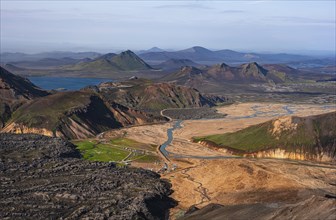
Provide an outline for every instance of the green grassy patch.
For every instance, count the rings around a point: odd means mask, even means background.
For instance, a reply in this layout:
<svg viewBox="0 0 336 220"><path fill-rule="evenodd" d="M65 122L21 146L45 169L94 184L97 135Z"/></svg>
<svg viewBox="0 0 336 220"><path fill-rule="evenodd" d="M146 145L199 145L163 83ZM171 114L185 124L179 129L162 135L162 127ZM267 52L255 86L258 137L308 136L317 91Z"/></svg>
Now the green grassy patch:
<svg viewBox="0 0 336 220"><path fill-rule="evenodd" d="M87 141L83 141L75 142L74 143L80 151L84 159L92 161L97 161L106 162L113 161L117 162L120 161L126 157L129 153L130 152L112 146L108 144L98 144L94 142L85 140Z"/></svg>
<svg viewBox="0 0 336 220"><path fill-rule="evenodd" d="M195 142L202 141L209 141L221 147L225 147L247 152L254 152L274 148L283 148L290 151L294 151L304 145L306 149L313 148L316 143L315 142L313 132L308 129L304 124L300 124L296 130L286 131L282 132L280 136L276 136L271 133L272 125L270 122L263 123L249 127L236 132L230 133L212 135L204 137L195 137L194 140Z"/></svg>
<svg viewBox="0 0 336 220"><path fill-rule="evenodd" d="M155 151L156 146L148 144L141 143L131 139L125 138L115 138L109 141L111 142L106 144L99 143L95 140L89 140L73 141L77 148L81 153L84 159L92 161L110 162L109 161L119 162L128 156L132 149L135 150L141 150L136 154L127 159L138 162L149 163L155 162L160 160L156 155L146 154L142 154L143 150L151 151ZM125 148L129 148L129 150L125 150Z"/></svg>

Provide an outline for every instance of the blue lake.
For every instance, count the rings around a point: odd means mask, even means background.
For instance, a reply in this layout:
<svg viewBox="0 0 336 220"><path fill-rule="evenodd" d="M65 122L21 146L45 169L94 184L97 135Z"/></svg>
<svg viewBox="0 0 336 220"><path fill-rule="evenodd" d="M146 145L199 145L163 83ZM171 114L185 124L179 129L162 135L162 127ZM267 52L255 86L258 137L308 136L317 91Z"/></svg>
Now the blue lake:
<svg viewBox="0 0 336 220"><path fill-rule="evenodd" d="M41 88L46 90L59 89L74 90L78 90L89 85L97 85L103 82L113 81L112 79L102 78L86 78L66 77L28 77L29 80L37 86Z"/></svg>

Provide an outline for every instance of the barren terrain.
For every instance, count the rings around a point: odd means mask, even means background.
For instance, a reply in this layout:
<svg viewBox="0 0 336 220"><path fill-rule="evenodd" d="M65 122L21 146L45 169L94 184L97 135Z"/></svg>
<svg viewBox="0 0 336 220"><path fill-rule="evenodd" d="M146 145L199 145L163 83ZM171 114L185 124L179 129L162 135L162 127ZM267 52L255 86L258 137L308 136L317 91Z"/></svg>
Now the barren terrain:
<svg viewBox="0 0 336 220"><path fill-rule="evenodd" d="M224 205L253 204L259 203L278 208L296 207L308 203L312 200L318 200L319 206L315 207L314 211L307 210L307 216L313 216L314 213L325 213L325 216L314 216L324 220L329 215L330 220L336 216L335 199L326 197L335 195L336 174L334 165L324 165L282 160L268 159L260 159L256 160L248 159L222 159L220 160L188 160L191 164L179 162L177 163L185 168L176 172L168 173L163 177L170 180L173 186L174 194L171 196L178 201L178 206L171 211L171 215L173 219L182 216L187 209L193 205L200 208L212 203ZM301 212L298 219L305 219Z"/></svg>
<svg viewBox="0 0 336 220"><path fill-rule="evenodd" d="M171 210L171 217L174 219L182 216L190 206L195 205L200 208L212 203L216 203L224 205L251 204L259 203L281 208L285 210L290 206L295 207L317 201L321 205L317 207L316 214L325 209L329 216L335 213L335 199L326 198L326 195L336 195L336 179L335 164L316 164L309 162L300 162L287 160L267 159L250 159L236 158L216 159L210 157L223 156L228 156L218 150L213 150L196 143L192 143L190 139L195 136L202 136L219 133L231 132L281 116L291 115L306 116L335 111L335 106L307 105L260 103L238 103L232 105L218 108L218 112L228 114L225 118L204 120L185 120L182 124L182 128L175 130L173 143L167 147L168 151L184 157L180 158L171 158L171 163L177 166L177 170L166 172L162 177L171 180L173 192L172 197L178 201L178 206ZM172 122L165 124L133 127L107 132L104 137L122 136L147 143L161 145L167 138L166 130L172 126ZM297 213L299 217L303 217L302 213ZM311 212L308 216L314 216Z"/></svg>
<svg viewBox="0 0 336 220"><path fill-rule="evenodd" d="M225 118L221 119L197 120L189 120L183 122L183 128L175 131L174 137L178 138L189 139L195 136L203 136L220 133L233 132L251 125L257 124L277 117L288 115L306 116L320 114L336 110L336 105L304 105L286 104L264 103L239 103L228 106L217 108L218 112L225 114L229 114Z"/></svg>

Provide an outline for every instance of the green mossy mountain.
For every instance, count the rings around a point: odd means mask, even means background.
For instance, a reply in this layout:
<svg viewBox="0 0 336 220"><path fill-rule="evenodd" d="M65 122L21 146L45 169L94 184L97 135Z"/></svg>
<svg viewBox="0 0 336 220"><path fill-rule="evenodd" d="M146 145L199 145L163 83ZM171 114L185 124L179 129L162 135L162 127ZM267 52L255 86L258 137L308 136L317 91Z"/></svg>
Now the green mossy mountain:
<svg viewBox="0 0 336 220"><path fill-rule="evenodd" d="M135 54L130 49L119 54L109 53L98 57L98 58L85 62L81 62L74 65L65 67L66 70L76 70L92 72L92 71L99 72L110 71L114 72L123 71L149 70L153 68Z"/></svg>
<svg viewBox="0 0 336 220"><path fill-rule="evenodd" d="M282 149L288 152L299 152L303 155L307 154L307 157L317 157L325 155L331 158L336 158L336 112L319 115L305 117L289 116L276 119L252 126L236 132L230 133L220 134L194 138L194 141L199 142L203 142L218 147L228 149L238 154L253 153L273 149Z"/></svg>

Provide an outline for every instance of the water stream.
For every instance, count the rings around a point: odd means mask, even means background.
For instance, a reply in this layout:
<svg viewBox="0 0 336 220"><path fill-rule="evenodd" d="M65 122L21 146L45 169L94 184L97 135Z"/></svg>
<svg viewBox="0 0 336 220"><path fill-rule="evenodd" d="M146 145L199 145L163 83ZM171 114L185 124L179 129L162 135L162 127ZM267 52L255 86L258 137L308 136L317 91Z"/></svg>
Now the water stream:
<svg viewBox="0 0 336 220"><path fill-rule="evenodd" d="M163 155L167 157L180 158L185 158L206 159L214 159L233 158L241 158L238 156L200 156L188 155L178 154L167 151L167 147L172 143L173 139L173 132L174 130L182 128L182 125L183 121L181 120L176 120L178 121L173 121L174 123L172 127L168 129L167 130L167 140L161 145L159 149ZM249 118L260 117L265 113L257 109L261 106L256 105L251 108L256 112L254 114L250 115L242 116L233 118L236 119ZM290 110L290 106L286 105L282 107L286 112L287 113L283 115L291 115L295 113L295 111L291 109ZM326 107L330 107L328 106L323 106ZM272 115L275 116L277 115Z"/></svg>
<svg viewBox="0 0 336 220"><path fill-rule="evenodd" d="M173 153L166 150L167 147L172 143L173 139L173 131L182 127L181 125L183 121L181 120L177 120L179 121L174 122L173 127L167 129L167 140L161 145L159 149L163 155L167 157L180 158L186 158L205 159L214 159L233 158L238 158L238 156L200 156L186 155Z"/></svg>
<svg viewBox="0 0 336 220"><path fill-rule="evenodd" d="M173 131L176 129L182 128L181 126L182 120L179 120L174 123L172 128L167 129L167 140L160 146L160 150L164 156L165 155L167 158L171 153L166 150L166 147L172 143L173 139Z"/></svg>

